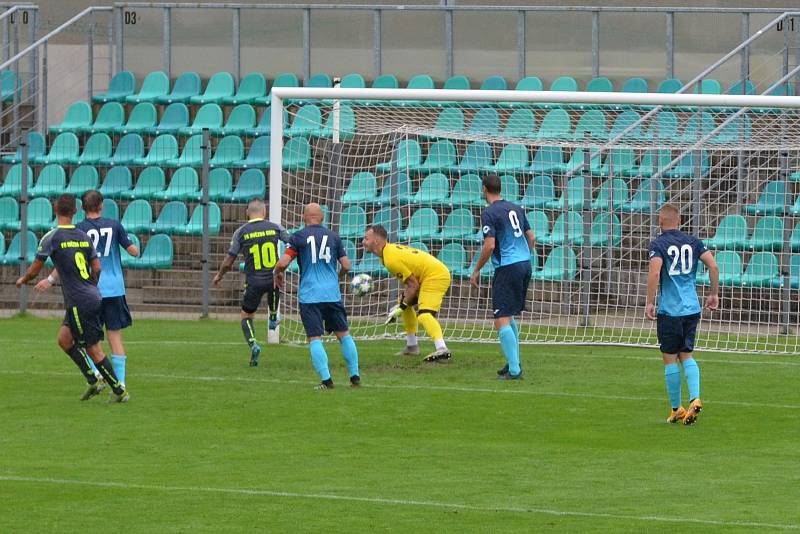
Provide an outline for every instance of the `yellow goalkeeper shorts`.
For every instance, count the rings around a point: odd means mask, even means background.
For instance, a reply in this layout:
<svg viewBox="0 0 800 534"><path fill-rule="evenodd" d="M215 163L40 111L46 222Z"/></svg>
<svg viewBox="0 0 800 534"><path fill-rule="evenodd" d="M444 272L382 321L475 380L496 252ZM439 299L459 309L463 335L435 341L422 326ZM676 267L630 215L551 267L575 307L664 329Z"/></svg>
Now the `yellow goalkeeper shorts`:
<svg viewBox="0 0 800 534"><path fill-rule="evenodd" d="M440 310L443 300L451 285L451 277L449 272L436 277L426 278L421 284L418 296L418 310L430 310L436 312Z"/></svg>

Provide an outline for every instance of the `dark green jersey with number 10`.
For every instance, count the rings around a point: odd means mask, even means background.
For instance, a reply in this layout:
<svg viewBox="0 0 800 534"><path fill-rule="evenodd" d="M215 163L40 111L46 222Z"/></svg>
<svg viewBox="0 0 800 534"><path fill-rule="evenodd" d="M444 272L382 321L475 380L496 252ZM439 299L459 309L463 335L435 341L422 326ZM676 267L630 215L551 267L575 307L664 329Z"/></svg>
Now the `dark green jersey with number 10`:
<svg viewBox="0 0 800 534"><path fill-rule="evenodd" d="M253 219L241 226L233 235L228 254L234 258L241 253L245 261L246 284L251 285L271 285L273 281L273 269L279 258L279 241L288 241L289 237L288 233L279 225L263 219Z"/></svg>
<svg viewBox="0 0 800 534"><path fill-rule="evenodd" d="M73 225L61 225L46 234L41 240L35 257L43 262L50 256L60 276L66 307L76 307L92 306L102 300L95 280L91 275L91 261L97 257L96 251L88 235L83 231L78 229Z"/></svg>

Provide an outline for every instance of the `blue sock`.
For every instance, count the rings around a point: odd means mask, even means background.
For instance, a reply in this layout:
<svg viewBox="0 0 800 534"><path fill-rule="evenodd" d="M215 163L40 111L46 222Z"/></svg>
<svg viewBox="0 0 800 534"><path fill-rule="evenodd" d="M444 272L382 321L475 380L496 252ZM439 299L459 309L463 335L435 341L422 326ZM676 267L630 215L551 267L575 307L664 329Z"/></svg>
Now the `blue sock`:
<svg viewBox="0 0 800 534"><path fill-rule="evenodd" d="M689 358L683 361L683 367L689 393L689 399L694 400L700 396L700 371L696 362L693 358Z"/></svg>
<svg viewBox="0 0 800 534"><path fill-rule="evenodd" d="M86 358L89 363L92 372L97 376L99 372L95 364L91 358L92 357L89 357L87 352Z"/></svg>
<svg viewBox="0 0 800 534"><path fill-rule="evenodd" d="M125 355L115 355L111 354L111 361L112 367L119 381L124 384L125 383L125 379L126 361L127 359Z"/></svg>
<svg viewBox="0 0 800 534"><path fill-rule="evenodd" d="M318 340L311 341L309 345L313 367L320 376L321 380L325 381L331 378L328 366L328 357L323 344L321 340L317 339Z"/></svg>
<svg viewBox="0 0 800 534"><path fill-rule="evenodd" d="M681 403L681 383L680 368L677 363L673 363L665 365L665 381L669 399L672 408L677 409Z"/></svg>
<svg viewBox="0 0 800 534"><path fill-rule="evenodd" d="M508 362L510 374L516 375L520 373L519 348L517 339L514 334L513 328L509 325L506 325L498 330L498 336L505 356Z"/></svg>
<svg viewBox="0 0 800 534"><path fill-rule="evenodd" d="M519 343L519 329L517 323L516 323L514 318L512 316L511 320L510 325L514 333L517 340L517 343Z"/></svg>
<svg viewBox="0 0 800 534"><path fill-rule="evenodd" d="M358 362L358 352L354 341L351 335L348 335L340 339L340 343L343 356L347 364L349 376L354 376L359 375Z"/></svg>

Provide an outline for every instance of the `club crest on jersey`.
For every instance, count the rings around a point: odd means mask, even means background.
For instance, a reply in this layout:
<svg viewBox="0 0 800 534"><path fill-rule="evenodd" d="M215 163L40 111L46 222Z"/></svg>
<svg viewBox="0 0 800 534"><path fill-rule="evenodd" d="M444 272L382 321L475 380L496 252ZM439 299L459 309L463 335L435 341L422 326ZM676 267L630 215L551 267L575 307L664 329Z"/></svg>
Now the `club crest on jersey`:
<svg viewBox="0 0 800 534"><path fill-rule="evenodd" d="M487 225L482 228L482 232L485 234L488 234L490 230L489 226Z"/></svg>

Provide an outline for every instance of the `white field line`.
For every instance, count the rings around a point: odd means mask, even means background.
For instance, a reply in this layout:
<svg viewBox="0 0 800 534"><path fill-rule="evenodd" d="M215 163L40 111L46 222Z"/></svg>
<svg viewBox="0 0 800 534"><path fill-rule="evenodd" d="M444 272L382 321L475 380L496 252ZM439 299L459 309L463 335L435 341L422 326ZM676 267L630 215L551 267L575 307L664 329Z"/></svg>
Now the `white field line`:
<svg viewBox="0 0 800 534"><path fill-rule="evenodd" d="M598 512L561 510L533 507L486 506L447 502L339 495L291 492L261 489L204 487L200 486L180 486L152 485L50 478L0 475L0 481L70 486L77 486L127 490L137 490L167 492L226 494L285 498L356 502L382 505L464 510L479 512L500 512L520 514L534 514L565 517L576 517L609 519L678 524L686 524L790 530L800 530L800 524L781 524L745 521L732 521L683 517L643 516Z"/></svg>
<svg viewBox="0 0 800 534"><path fill-rule="evenodd" d="M664 400L660 397L604 395L583 393L553 392L530 390L489 388L458 386L445 386L410 384L385 384L366 382L361 386L368 389L411 390L418 390L489 394L522 395L562 398L578 398L621 401L647 402ZM186 375L155 373L136 373L136 377L143 378L205 382L225 382L260 383L302 385L310 387L314 381L308 380L274 379L269 378L208 376L200 375ZM713 400L703 397L706 405L710 404L745 407L800 410L800 405L792 404L782 404L736 401ZM5 370L0 370L0 374L21 375L57 376L77 377L76 372Z"/></svg>

